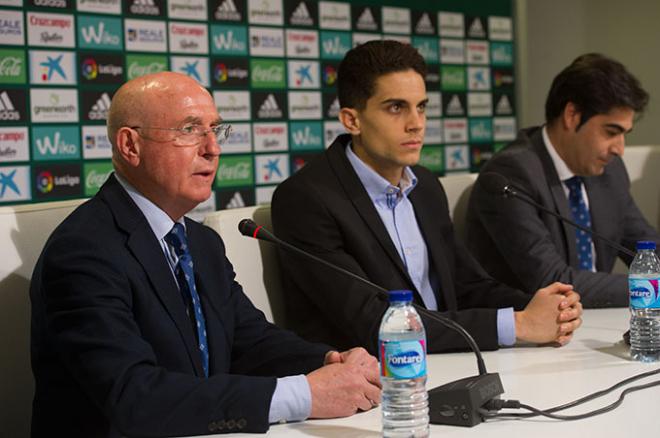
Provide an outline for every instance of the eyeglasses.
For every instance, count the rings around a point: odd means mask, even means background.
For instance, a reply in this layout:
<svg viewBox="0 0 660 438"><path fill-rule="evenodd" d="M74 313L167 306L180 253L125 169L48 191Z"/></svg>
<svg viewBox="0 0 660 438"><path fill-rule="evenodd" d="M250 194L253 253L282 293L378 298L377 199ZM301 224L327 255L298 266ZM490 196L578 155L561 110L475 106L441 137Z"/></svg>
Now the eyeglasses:
<svg viewBox="0 0 660 438"><path fill-rule="evenodd" d="M176 146L198 146L206 135L211 132L215 135L217 144L220 144L227 140L232 131L232 126L229 124L221 124L206 128L200 125L186 125L180 128L149 127L143 126L133 126L129 128L137 130L142 129L174 131L178 133L172 143Z"/></svg>

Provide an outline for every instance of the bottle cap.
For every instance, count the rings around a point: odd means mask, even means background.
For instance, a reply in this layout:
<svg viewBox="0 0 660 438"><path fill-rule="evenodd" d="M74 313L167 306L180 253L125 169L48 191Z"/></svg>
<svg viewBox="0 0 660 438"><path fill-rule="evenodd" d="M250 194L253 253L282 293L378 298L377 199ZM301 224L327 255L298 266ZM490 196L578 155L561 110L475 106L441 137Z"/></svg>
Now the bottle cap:
<svg viewBox="0 0 660 438"><path fill-rule="evenodd" d="M408 290L394 290L388 292L389 294L389 299L390 303L397 302L408 302L412 301L412 291Z"/></svg>
<svg viewBox="0 0 660 438"><path fill-rule="evenodd" d="M656 243L653 241L638 241L636 245L636 248L639 252L639 250L655 250L656 248Z"/></svg>

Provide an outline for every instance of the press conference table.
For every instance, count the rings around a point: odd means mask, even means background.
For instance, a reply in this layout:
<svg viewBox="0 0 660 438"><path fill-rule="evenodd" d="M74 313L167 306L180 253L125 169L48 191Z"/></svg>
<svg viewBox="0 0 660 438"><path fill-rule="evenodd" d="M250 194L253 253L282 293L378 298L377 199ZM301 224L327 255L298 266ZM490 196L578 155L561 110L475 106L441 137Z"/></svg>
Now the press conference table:
<svg viewBox="0 0 660 438"><path fill-rule="evenodd" d="M623 344L621 336L628 326L630 313L626 309L585 310L582 326L570 344L561 348L545 347L518 347L483 353L489 372L499 372L506 392L501 398L515 399L537 408L546 408L565 403L610 386L618 381L636 374L660 368L660 364L644 364L630 361L628 347ZM471 428L431 425L431 437L504 437L508 438L541 437L565 438L570 437L590 438L594 437L634 437L639 438L660 436L660 386L629 394L621 406L613 411L585 420L560 422L540 417L522 420L491 420ZM348 418L332 420L309 420L304 422L270 426L268 437L325 437L364 438L381 436L381 410L377 409ZM428 355L428 389L454 380L476 374L476 361L472 353ZM603 406L615 400L621 390L563 413L577 414ZM632 384L646 383L660 379L660 374ZM245 434L231 434L226 436L248 436Z"/></svg>

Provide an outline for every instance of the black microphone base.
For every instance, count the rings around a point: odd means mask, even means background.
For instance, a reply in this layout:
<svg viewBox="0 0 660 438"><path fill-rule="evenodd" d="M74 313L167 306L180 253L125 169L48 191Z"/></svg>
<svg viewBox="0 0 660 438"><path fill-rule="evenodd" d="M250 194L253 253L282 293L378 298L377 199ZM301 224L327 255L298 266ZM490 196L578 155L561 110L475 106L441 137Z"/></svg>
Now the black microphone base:
<svg viewBox="0 0 660 438"><path fill-rule="evenodd" d="M472 427L482 422L483 418L478 410L488 401L495 398L504 393L503 387L498 373L490 373L469 377L434 388L429 391L429 412L431 424L439 424Z"/></svg>

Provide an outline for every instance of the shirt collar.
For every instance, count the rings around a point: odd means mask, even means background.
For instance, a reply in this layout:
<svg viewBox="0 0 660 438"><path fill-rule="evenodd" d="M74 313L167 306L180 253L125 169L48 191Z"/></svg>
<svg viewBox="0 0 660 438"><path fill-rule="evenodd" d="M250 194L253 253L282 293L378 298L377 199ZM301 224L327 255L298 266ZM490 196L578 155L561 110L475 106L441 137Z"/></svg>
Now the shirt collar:
<svg viewBox="0 0 660 438"><path fill-rule="evenodd" d="M145 217L156 237L160 242L172 229L175 222L160 208L142 194L122 177L115 172L115 176L118 181L138 207ZM177 222L181 223L185 228L185 222L182 216Z"/></svg>
<svg viewBox="0 0 660 438"><path fill-rule="evenodd" d="M547 125L545 125L542 130L542 135L545 147L549 154L556 170L559 178L562 182L573 177L575 175L569 168L557 152L554 146L551 142L547 133Z"/></svg>
<svg viewBox="0 0 660 438"><path fill-rule="evenodd" d="M417 184L417 179L414 173L410 167L406 165L398 187L393 185L387 180L366 164L356 155L352 149L352 142L349 142L345 150L346 155L348 159L359 178L373 202L376 202L384 198L392 198L395 194L397 199L399 194L407 197Z"/></svg>

